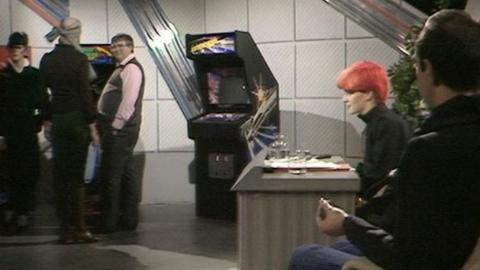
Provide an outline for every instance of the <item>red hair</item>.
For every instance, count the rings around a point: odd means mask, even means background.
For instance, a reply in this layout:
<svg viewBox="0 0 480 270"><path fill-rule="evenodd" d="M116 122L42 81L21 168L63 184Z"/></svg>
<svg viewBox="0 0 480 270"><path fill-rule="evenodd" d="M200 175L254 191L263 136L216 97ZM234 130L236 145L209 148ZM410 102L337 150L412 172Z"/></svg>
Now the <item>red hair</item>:
<svg viewBox="0 0 480 270"><path fill-rule="evenodd" d="M337 87L347 92L364 91L373 91L378 103L384 103L388 97L388 81L386 73L383 67L375 63L367 61L360 61L353 64L341 72L337 78Z"/></svg>

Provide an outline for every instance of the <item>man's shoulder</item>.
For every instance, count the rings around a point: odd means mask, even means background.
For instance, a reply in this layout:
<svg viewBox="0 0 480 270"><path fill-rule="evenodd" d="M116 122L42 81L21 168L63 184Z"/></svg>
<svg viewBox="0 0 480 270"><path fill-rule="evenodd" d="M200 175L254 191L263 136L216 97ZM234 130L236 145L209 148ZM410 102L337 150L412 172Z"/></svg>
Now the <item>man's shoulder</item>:
<svg viewBox="0 0 480 270"><path fill-rule="evenodd" d="M143 77L144 69L143 71L143 66L134 58L132 58L132 59L123 65L123 71L121 72L126 72L137 73L141 74Z"/></svg>
<svg viewBox="0 0 480 270"><path fill-rule="evenodd" d="M131 67L133 68L134 67L138 68L139 70L143 71L143 67L141 63L135 58L137 57L133 57L133 58L128 61L128 62L124 64L124 68Z"/></svg>

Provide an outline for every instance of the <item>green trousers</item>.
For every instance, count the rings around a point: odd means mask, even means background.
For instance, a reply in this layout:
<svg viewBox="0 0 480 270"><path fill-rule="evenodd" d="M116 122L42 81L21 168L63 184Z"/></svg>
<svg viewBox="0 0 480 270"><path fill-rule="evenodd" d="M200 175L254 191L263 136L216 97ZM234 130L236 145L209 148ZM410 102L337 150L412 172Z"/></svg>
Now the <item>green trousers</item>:
<svg viewBox="0 0 480 270"><path fill-rule="evenodd" d="M89 140L89 130L88 125L82 113L77 111L60 114L54 114L52 117L53 127L52 131L53 139L54 181L55 185L56 205L57 214L60 220L61 230L85 230L85 218L83 213L85 192L84 183L84 172Z"/></svg>

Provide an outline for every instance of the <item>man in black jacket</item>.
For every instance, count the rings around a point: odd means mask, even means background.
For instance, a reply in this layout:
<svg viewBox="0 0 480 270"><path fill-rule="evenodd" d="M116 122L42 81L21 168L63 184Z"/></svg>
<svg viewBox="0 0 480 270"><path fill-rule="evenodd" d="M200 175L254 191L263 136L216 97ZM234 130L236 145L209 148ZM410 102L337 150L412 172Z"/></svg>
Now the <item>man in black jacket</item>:
<svg viewBox="0 0 480 270"><path fill-rule="evenodd" d="M362 253L374 262L386 269L430 269L455 270L460 269L473 249L480 233L480 97L474 95L480 88L480 26L464 11L444 10L430 16L416 42L416 68L417 82L424 101L431 110L431 114L409 143L399 166L395 189L398 200L395 230L390 234L357 217L349 215L339 208L331 206L326 200L320 199L317 219L320 230L329 235L336 236L344 234ZM305 261L313 257L298 261L292 260L292 269L340 269L344 262L355 256L334 251L334 256L328 256L332 251L327 247L318 252L310 262L308 267L304 266Z"/></svg>
<svg viewBox="0 0 480 270"><path fill-rule="evenodd" d="M0 151L5 148L8 171L8 189L9 197L4 219L9 234L25 231L28 222L27 213L34 208L34 195L35 187L39 177L40 166L39 147L37 133L41 128L44 113L48 99L48 94L42 83L39 71L31 66L27 58L28 46L28 37L26 33L16 32L10 35L8 43L8 63L0 72L0 104L1 109L0 136L4 137L4 141L0 143Z"/></svg>
<svg viewBox="0 0 480 270"><path fill-rule="evenodd" d="M82 53L80 48L81 22L75 18L69 17L62 20L60 24L56 29L59 34L59 41L53 50L42 57L40 65L40 69L46 84L51 90L51 100L50 104L51 110L49 117L50 121L46 121L45 128L51 130L52 138L54 169L53 169L56 203L56 211L60 221L60 234L59 243L64 244L90 243L98 240L87 230L84 207L85 196L84 177L85 162L87 157L88 145L90 141L95 145L99 145L99 138L95 124L95 118L96 112L89 83L90 79L89 65L87 57Z"/></svg>

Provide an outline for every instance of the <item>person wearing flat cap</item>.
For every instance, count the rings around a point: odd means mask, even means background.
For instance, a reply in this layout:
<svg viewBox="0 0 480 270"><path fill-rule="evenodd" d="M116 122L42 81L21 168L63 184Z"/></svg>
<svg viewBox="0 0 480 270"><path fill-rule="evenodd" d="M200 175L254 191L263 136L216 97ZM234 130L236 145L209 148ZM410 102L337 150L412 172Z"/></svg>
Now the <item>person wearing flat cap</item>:
<svg viewBox="0 0 480 270"><path fill-rule="evenodd" d="M48 100L48 95L46 89L43 85L39 71L31 66L27 58L28 50L28 35L23 32L15 32L10 35L8 42L8 59L6 65L0 72L0 130L0 149L5 150L8 175L7 189L9 193L9 198L3 222L6 234L14 234L23 232L27 229L28 221L28 214L34 207L34 196L36 183L38 182L40 169L38 133L41 129L43 118Z"/></svg>
<svg viewBox="0 0 480 270"><path fill-rule="evenodd" d="M83 178L89 142L99 145L99 137L94 123L96 111L89 83L89 63L87 58L80 50L81 22L75 18L68 17L62 20L56 31L59 36L59 40L54 49L41 58L40 69L46 84L51 90L50 112L49 119L45 126L51 133L53 149L55 194L56 194L56 210L60 220L60 243L65 244L86 243L98 241L87 229L83 212L85 195Z"/></svg>

